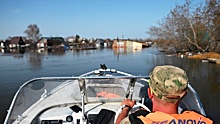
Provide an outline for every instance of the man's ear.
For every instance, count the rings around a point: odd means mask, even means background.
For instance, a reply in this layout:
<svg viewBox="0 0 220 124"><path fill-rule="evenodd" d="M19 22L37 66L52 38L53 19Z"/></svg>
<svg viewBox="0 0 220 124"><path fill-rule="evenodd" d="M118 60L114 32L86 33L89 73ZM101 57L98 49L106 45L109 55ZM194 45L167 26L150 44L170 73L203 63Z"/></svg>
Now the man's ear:
<svg viewBox="0 0 220 124"><path fill-rule="evenodd" d="M153 95L150 88L148 88L148 95L151 100L153 97Z"/></svg>
<svg viewBox="0 0 220 124"><path fill-rule="evenodd" d="M183 95L181 99L182 99L186 96L188 92L186 91L184 95Z"/></svg>

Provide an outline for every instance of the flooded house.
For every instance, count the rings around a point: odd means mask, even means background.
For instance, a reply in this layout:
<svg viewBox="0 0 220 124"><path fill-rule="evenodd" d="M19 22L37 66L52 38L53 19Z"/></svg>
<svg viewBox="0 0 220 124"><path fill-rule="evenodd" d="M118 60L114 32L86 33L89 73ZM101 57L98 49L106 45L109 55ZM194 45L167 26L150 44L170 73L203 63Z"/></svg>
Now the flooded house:
<svg viewBox="0 0 220 124"><path fill-rule="evenodd" d="M103 39L96 39L95 42L97 48L103 48L107 46L107 45Z"/></svg>
<svg viewBox="0 0 220 124"><path fill-rule="evenodd" d="M39 39L37 43L37 47L40 48L44 48L48 46L47 44L47 40L50 38L47 37L43 37Z"/></svg>
<svg viewBox="0 0 220 124"><path fill-rule="evenodd" d="M9 43L8 42L9 48L16 48L25 47L25 43L22 38L23 37L12 37ZM6 44L7 46L7 43Z"/></svg>
<svg viewBox="0 0 220 124"><path fill-rule="evenodd" d="M113 42L112 48L116 54L121 53L130 53L140 51L143 49L143 43L141 42L135 41L137 40L122 39L114 39Z"/></svg>
<svg viewBox="0 0 220 124"><path fill-rule="evenodd" d="M39 41L38 39L37 46L39 48L54 48L63 47L64 45L64 38L60 37L49 37L51 38L47 37L42 37Z"/></svg>

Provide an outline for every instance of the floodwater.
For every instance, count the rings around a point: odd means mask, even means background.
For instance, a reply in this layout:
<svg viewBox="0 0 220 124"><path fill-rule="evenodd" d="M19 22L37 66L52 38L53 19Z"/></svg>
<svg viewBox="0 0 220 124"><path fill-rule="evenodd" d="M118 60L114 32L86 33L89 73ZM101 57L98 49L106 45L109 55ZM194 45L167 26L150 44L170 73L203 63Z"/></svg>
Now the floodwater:
<svg viewBox="0 0 220 124"><path fill-rule="evenodd" d="M149 47L151 48L146 48L140 51L129 51L121 49L116 51L107 48L94 50L80 51L44 51L35 52L26 50L24 51L12 51L8 52L0 53L0 110L0 123L3 123L4 120L11 101L12 101L13 96L21 85L26 81L33 78L37 77L60 76L77 76L83 73L99 68L99 64L106 64L106 66L110 68L114 68L129 73L136 75L148 75L155 66L167 64L168 65L174 65L183 68L187 73L191 84L198 93L200 97L206 112L207 116L214 120L216 123L220 123L220 105L219 107L220 99L219 100L220 92L220 65L209 63L203 63L199 60L190 59L184 58L173 57L169 57L160 52L154 47Z"/></svg>

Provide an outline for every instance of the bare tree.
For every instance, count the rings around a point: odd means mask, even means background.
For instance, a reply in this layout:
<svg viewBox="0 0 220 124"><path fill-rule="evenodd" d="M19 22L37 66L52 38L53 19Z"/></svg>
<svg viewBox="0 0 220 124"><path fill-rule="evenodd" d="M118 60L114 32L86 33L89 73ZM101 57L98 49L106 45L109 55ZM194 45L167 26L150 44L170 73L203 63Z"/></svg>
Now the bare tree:
<svg viewBox="0 0 220 124"><path fill-rule="evenodd" d="M171 11L171 14L174 19L176 23L176 27L177 27L176 33L180 35L178 36L181 36L181 40L184 41L188 41L189 45L190 48L192 44L194 46L198 49L202 51L204 51L204 50L199 44L197 36L198 36L197 32L199 31L195 27L199 20L194 16L197 15L198 11L198 9L194 10L192 9L194 8L190 6L192 5L190 1L186 0L186 1L182 6L178 5Z"/></svg>
<svg viewBox="0 0 220 124"><path fill-rule="evenodd" d="M26 34L27 34L28 39L32 40L33 42L37 42L40 38L41 36L40 31L37 25L35 24L30 24L24 32Z"/></svg>
<svg viewBox="0 0 220 124"><path fill-rule="evenodd" d="M147 33L157 38L163 39L170 42L175 44L178 47L182 47L182 49L186 48L194 50L198 50L203 52L208 51L206 50L212 51L217 48L220 49L217 44L216 41L220 42L220 31L219 32L220 26L220 5L219 0L207 0L205 6L201 3L193 4L190 0L186 0L184 4L182 5L176 5L174 9L172 9L168 15L164 18L162 20L159 24L158 22L158 27L154 26L152 26L148 29Z"/></svg>
<svg viewBox="0 0 220 124"><path fill-rule="evenodd" d="M207 32L209 36L209 43L208 45L210 46L209 50L213 51L220 52L220 1L218 0L206 0L206 5L203 9L203 22L206 28Z"/></svg>

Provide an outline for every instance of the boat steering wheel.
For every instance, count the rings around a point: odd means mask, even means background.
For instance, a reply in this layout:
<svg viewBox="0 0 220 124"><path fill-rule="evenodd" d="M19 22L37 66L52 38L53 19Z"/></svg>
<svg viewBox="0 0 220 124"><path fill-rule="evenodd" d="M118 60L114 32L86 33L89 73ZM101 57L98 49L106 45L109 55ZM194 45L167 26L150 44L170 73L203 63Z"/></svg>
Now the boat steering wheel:
<svg viewBox="0 0 220 124"><path fill-rule="evenodd" d="M149 108L144 105L144 104L137 102L131 109L129 113L131 113L138 109L140 107L144 108L145 110L151 112ZM122 108L125 106L120 106L117 112L116 113L114 121L115 124L118 117L122 110Z"/></svg>

